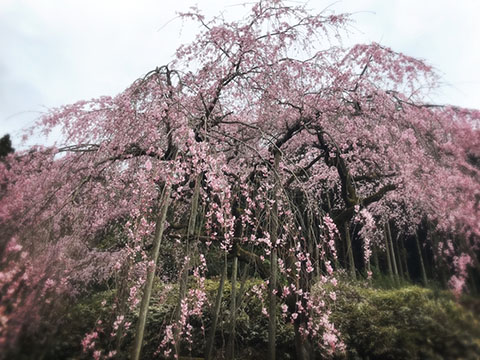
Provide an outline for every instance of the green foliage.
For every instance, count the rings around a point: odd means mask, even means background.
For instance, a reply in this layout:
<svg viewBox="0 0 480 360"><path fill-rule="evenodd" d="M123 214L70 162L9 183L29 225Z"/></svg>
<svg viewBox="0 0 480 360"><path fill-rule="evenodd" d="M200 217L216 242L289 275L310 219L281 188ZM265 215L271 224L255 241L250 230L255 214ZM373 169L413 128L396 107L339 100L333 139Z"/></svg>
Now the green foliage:
<svg viewBox="0 0 480 360"><path fill-rule="evenodd" d="M361 287L357 284L340 283L332 319L342 333L347 347L348 359L478 359L480 355L480 320L463 307L456 303L448 293L440 293L416 286L409 286L398 289L377 289Z"/></svg>
<svg viewBox="0 0 480 360"><path fill-rule="evenodd" d="M466 306L459 305L449 293L427 289L416 286L408 286L398 289L380 289L342 280L336 288L338 298L332 304L332 320L340 331L347 348L347 359L478 359L480 355L480 319L464 306L475 310L479 307L480 299L473 297L464 297L461 302ZM15 358L22 359L40 358L47 359L81 359L89 357L81 353L81 341L85 334L93 330L98 319L105 322L112 321L115 290L107 290L94 293L79 300L75 305L66 307L61 324L48 342L40 344L37 338L24 339L24 346ZM266 356L268 337L268 318L262 314L262 300L250 292L252 287L262 283L261 279L251 278L246 281L244 299L239 303L236 328L236 347L237 359L261 358ZM172 321L178 299L178 286L168 286L156 280L147 322L143 359L152 358L161 341L164 327ZM201 319L192 319L194 328L192 350L188 352L188 344L184 344L184 355L202 357L206 337L210 327L214 301L219 284L218 277L205 280L205 286L212 311L206 311ZM221 313L217 330L215 348L218 359L224 352L229 334L229 326L231 282L225 281ZM278 310L277 346L279 359L295 359L293 326L282 319ZM127 359L135 330L135 317L127 318L133 324L126 334L118 359ZM190 281L189 287L194 287L194 282ZM200 329L203 324L205 332Z"/></svg>
<svg viewBox="0 0 480 360"><path fill-rule="evenodd" d="M53 311L57 318L54 324L49 317L45 316L45 320L40 325L40 329L33 334L27 332L20 340L18 347L12 354L8 354L7 358L19 360L41 359L46 360L71 359L82 359L86 357L82 354L81 342L86 333L91 332L94 328L98 320L105 320L111 315L114 292L112 289L105 291L99 291L79 299L75 304L69 304L69 298L62 302L63 307L57 306ZM106 306L101 306L104 300L106 301Z"/></svg>
<svg viewBox="0 0 480 360"><path fill-rule="evenodd" d="M371 280L371 284L373 288L382 289L394 289L411 285L411 282L400 276L390 275L387 273L383 273L379 270L372 266L373 275ZM367 280L367 276L365 273L363 278Z"/></svg>

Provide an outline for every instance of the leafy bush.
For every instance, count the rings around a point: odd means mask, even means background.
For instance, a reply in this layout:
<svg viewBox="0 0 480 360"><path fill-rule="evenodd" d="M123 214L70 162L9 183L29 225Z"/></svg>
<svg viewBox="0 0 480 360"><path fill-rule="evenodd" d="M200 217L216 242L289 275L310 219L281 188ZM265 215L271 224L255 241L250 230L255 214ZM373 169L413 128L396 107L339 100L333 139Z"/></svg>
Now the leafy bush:
<svg viewBox="0 0 480 360"><path fill-rule="evenodd" d="M460 305L447 293L440 293L416 286L409 286L398 289L383 290L362 287L357 284L340 283L332 317L332 320L342 333L347 347L347 354L350 359L477 359L480 355L480 320L472 313Z"/></svg>
<svg viewBox="0 0 480 360"><path fill-rule="evenodd" d="M330 304L333 311L331 319L340 331L347 348L345 356L349 359L480 359L480 319L464 306L458 304L449 293L431 290L415 286L408 286L398 289L377 289L342 280L336 288L337 296L335 301ZM23 339L25 345L14 358L23 359L39 358L48 359L81 359L89 357L81 354L80 342L87 332L91 331L97 321L112 316L113 290L97 292L80 300L74 305L65 308L64 321L47 346L40 344L35 338ZM236 346L237 360L266 357L268 320L262 313L262 301L250 292L253 286L260 284L263 280L252 278L245 283L246 294L239 306L236 328ZM161 343L164 326L172 321L178 295L178 286L167 289L161 282L156 282L148 317L143 358L152 358ZM226 280L222 302L222 309L217 329L215 349L219 359L222 355L229 335L228 325L231 283ZM293 326L282 319L278 310L277 347L278 359L295 359ZM190 356L202 357L206 338L211 325L211 312L206 311L201 319L194 320L193 345ZM128 318L134 324L127 332L118 359L127 359L135 330L135 318ZM206 279L205 286L212 309L219 283L217 279ZM477 297L463 297L462 302L472 309L480 303ZM102 306L103 299L107 305ZM203 324L205 331L200 330Z"/></svg>

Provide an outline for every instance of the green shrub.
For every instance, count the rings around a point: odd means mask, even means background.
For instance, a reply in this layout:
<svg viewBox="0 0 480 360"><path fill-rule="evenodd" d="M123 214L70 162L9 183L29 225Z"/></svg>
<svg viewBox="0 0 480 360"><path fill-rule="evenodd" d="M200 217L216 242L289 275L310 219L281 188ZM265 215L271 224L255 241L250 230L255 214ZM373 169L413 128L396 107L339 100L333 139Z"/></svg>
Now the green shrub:
<svg viewBox="0 0 480 360"><path fill-rule="evenodd" d="M480 359L480 320L467 308L476 309L480 306L480 299L473 297L463 297L462 302L465 306L459 305L448 292L436 291L415 286L408 286L398 289L376 289L342 279L336 288L337 293L336 302L329 300L332 311L331 320L340 331L347 348L345 356L349 359L413 359ZM107 325L113 320L114 313L111 306L114 301L115 290L107 290L94 293L65 308L61 326L47 344L42 344L35 338L24 339L25 346L11 358L22 359L42 358L47 359L81 359L90 357L81 353L81 340L101 318ZM265 357L268 343L268 318L262 314L262 304L259 298L248 293L253 287L263 282L259 279L252 278L247 280L245 288L247 294L239 305L236 327L236 353L239 360ZM155 284L150 306L142 355L146 359L152 358L162 339L164 326L172 322L178 299L178 285L167 287L158 280ZM221 358L229 336L229 318L231 282L225 281L221 313L217 328L215 348L217 358ZM282 319L280 309L277 313L277 355L278 360L295 358L293 326ZM205 339L211 326L211 312L206 311L201 319L191 319L194 330L192 334L193 342L192 351L188 351L187 343L183 347L185 355L201 357L205 346ZM136 317L132 314L127 320L133 324L126 334L118 359L128 359L129 350L134 337ZM219 283L218 278L206 280L205 285L212 312ZM108 303L104 306L100 305L104 299ZM204 325L205 333L200 329ZM195 286L192 281L189 286Z"/></svg>
<svg viewBox="0 0 480 360"><path fill-rule="evenodd" d="M338 288L337 298L332 316L332 320L342 333L347 347L348 358L355 359L476 359L480 359L480 320L463 307L456 303L448 293L435 293L431 290L415 286L409 286L398 289L383 290L368 288L342 282Z"/></svg>

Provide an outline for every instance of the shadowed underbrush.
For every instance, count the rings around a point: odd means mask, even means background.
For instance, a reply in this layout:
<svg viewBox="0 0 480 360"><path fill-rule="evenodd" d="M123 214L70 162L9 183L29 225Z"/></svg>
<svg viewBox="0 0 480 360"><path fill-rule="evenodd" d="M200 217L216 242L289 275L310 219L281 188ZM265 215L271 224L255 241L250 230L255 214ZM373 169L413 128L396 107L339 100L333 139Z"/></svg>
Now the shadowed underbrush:
<svg viewBox="0 0 480 360"><path fill-rule="evenodd" d="M336 358L358 359L478 359L480 355L480 321L474 310L479 307L480 299L465 295L458 303L449 293L410 285L395 289L373 288L358 282L340 281L336 288L336 301L329 299L332 310L331 319L341 333L347 351ZM77 359L90 358L81 352L81 341L85 334L91 331L100 319L108 320L114 300L113 290L97 292L85 297L67 309L65 314L58 314L64 318L61 326L50 332L50 338L46 342L44 334L32 335L23 339L13 355L18 359ZM260 283L260 279L248 279L245 286L246 294L239 306L236 329L236 353L238 359L265 358L268 340L268 318L262 314L262 302L250 292L253 286ZM153 358L162 339L165 326L171 322L177 301L178 289L174 286L168 288L157 282L149 312L143 359ZM211 320L208 310L202 319L192 319L192 341L183 343L184 355L190 357L202 357ZM222 303L222 310L215 339L216 359L224 358L229 332L228 320L231 284L226 281ZM278 315L277 344L279 359L295 359L293 326ZM127 319L133 324L128 331L117 355L117 359L128 359L133 338L136 318L132 316ZM206 280L206 288L210 303L213 304L218 286L218 279ZM107 341L106 337L98 341Z"/></svg>

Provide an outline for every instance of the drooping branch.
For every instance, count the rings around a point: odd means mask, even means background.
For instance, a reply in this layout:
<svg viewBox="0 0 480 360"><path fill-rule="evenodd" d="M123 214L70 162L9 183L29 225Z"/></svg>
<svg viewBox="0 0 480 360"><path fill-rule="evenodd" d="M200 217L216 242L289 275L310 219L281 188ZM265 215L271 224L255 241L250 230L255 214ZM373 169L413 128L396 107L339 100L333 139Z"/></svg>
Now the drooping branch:
<svg viewBox="0 0 480 360"><path fill-rule="evenodd" d="M369 196L364 199L359 201L359 206L360 204L365 207L369 205L382 199L385 194L396 189L396 185L388 184L383 187L375 193ZM355 212L355 207L354 205L345 209L338 214L333 219L336 224L342 224L352 218Z"/></svg>
<svg viewBox="0 0 480 360"><path fill-rule="evenodd" d="M293 174L291 176L287 181L284 186L286 189L290 186L293 181L304 175L308 176L308 175L307 171L320 160L321 160L323 156L319 155L313 159L304 167L300 169L299 169Z"/></svg>
<svg viewBox="0 0 480 360"><path fill-rule="evenodd" d="M271 147L270 151L274 152L274 149L278 149L295 135L300 132L304 127L305 129L305 124L309 122L309 119L301 118L299 118L293 125L289 127L287 125L287 129L286 131L281 137L276 140L273 147Z"/></svg>
<svg viewBox="0 0 480 360"><path fill-rule="evenodd" d="M377 173L373 173L371 174L367 174L355 176L354 175L353 180L356 182L360 182L365 181L370 182L380 180L386 178L391 178L396 176L398 174L394 173L384 174Z"/></svg>
<svg viewBox="0 0 480 360"><path fill-rule="evenodd" d="M376 202L380 200L385 194L396 189L396 185L392 184L389 184L384 186L375 193L367 197L361 201L362 206L367 206L374 202Z"/></svg>

